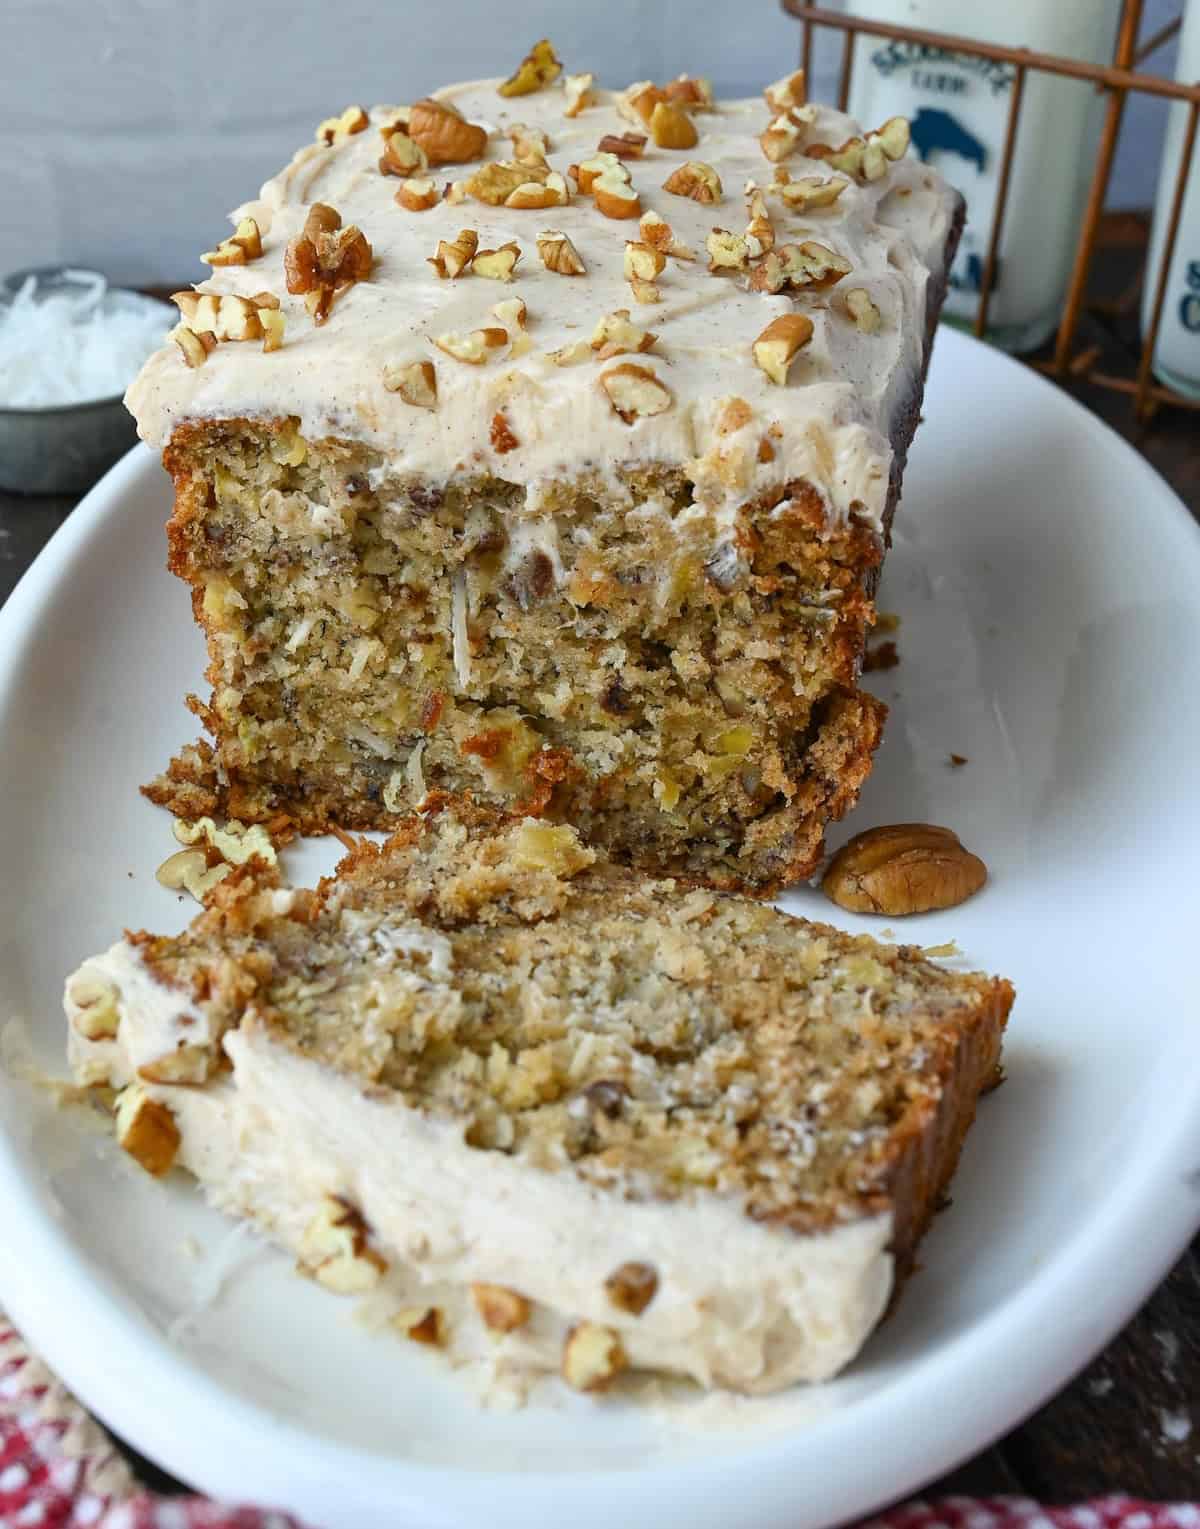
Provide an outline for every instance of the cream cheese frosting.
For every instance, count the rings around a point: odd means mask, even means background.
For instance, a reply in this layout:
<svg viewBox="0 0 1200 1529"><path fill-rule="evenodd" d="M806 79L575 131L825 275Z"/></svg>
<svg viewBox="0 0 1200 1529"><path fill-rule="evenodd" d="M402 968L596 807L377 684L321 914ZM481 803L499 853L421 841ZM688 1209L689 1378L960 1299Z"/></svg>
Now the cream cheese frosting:
<svg viewBox="0 0 1200 1529"><path fill-rule="evenodd" d="M212 1204L231 1214L253 1217L279 1245L299 1253L315 1208L331 1193L352 1202L367 1220L399 1305L423 1299L458 1311L450 1339L461 1358L480 1352L479 1318L471 1326L467 1287L477 1280L520 1290L534 1305L527 1330L483 1343L496 1365L530 1375L556 1371L566 1330L575 1321L592 1320L617 1330L632 1366L694 1378L700 1384L759 1394L832 1376L851 1360L882 1314L892 1288L891 1214L870 1216L821 1233L801 1235L750 1220L735 1200L710 1194L667 1202L632 1203L566 1172L546 1172L523 1160L467 1146L460 1122L408 1107L395 1096L320 1066L278 1043L252 1014L222 1040L232 1068L201 1088L145 1083L148 1092L168 1106L181 1134L178 1161L200 1179ZM88 1039L71 1023L71 1061L77 1079L122 1087L137 1078L138 1060L189 1031L179 996L158 983L124 941L68 978L66 1009L77 1021L80 996L102 982L115 991L119 1020L115 1036ZM617 1311L603 1294L605 1277L625 1261L646 1261L658 1271L658 1292L640 1316Z"/></svg>
<svg viewBox="0 0 1200 1529"><path fill-rule="evenodd" d="M912 405L923 363L928 280L940 275L959 198L937 174L912 159L898 160L876 183L850 183L833 206L800 214L768 198L777 244L817 239L853 267L841 286L864 288L882 315L877 333L859 331L837 291L774 296L750 290L745 277L710 274L704 242L714 227L745 231L747 185L770 186L774 169L757 142L772 115L761 98L725 101L693 118L700 142L684 152L647 146L644 157L626 162L643 209L658 213L697 259L670 259L659 280L661 303L637 305L622 271L625 241L640 238L638 221L605 218L585 195L546 210L512 210L467 199L412 213L395 204L398 180L379 173L380 125L393 119L397 108L375 107L369 128L328 146L311 144L232 217L254 216L262 233L263 255L246 265L217 268L198 291L249 297L266 289L279 297L287 324L284 344L267 354L255 343L222 343L194 370L171 343L151 357L126 397L143 439L162 448L181 424L225 418L297 418L303 436L351 439L382 452L390 474L438 481L481 470L523 485L531 512L547 483L599 476L615 485L624 469L652 463L685 470L701 503L720 511L801 477L820 491L831 517L882 527L898 420ZM511 159L514 122L540 129L549 137L549 163L558 172L594 154L602 136L629 131L612 92L595 91L595 104L568 119L560 86L509 101L498 94L495 80L451 86L437 94L488 131L487 160ZM375 251L372 275L344 292L321 328L284 286L283 253L317 200L362 229ZM600 318L620 308L658 336L656 347L634 358L669 389L672 404L661 413L625 423L597 382L606 365L590 355L573 365L555 365L551 353L590 338ZM438 244L467 228L477 230L480 249L516 242L522 255L510 284L471 275L440 280L428 262ZM529 348L502 346L481 366L456 361L434 345L435 336L498 325L493 305L512 296L526 302ZM755 364L752 343L772 319L795 308L810 316L815 332L779 388ZM433 362L437 378L437 410L414 407L384 386L385 373L415 360ZM671 172L689 158L712 165L724 186L720 202L706 206L662 189ZM569 278L544 269L535 242L551 227L569 235L586 264L586 274ZM839 144L860 130L848 116L820 106L803 141ZM800 148L783 163L792 178L833 173ZM492 438L492 420L501 410L517 444L501 453ZM750 422L729 433L726 408L732 397L750 405ZM470 177L477 164L433 170L442 179ZM770 429L773 460L759 462L759 444Z"/></svg>

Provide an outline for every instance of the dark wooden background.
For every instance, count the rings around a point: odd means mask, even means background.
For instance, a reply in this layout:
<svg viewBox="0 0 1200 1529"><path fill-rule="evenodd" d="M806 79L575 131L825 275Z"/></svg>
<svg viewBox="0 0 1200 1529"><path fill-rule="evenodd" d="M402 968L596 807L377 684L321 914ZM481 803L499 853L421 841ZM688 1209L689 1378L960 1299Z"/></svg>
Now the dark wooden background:
<svg viewBox="0 0 1200 1529"><path fill-rule="evenodd" d="M1200 1235L1143 1309L1105 1351L1052 1401L998 1443L926 1491L926 1497L947 1491L980 1494L1019 1492L1056 1504L1116 1492L1151 1498L1200 1502ZM1122 217L1107 219L1093 281L1094 304L1081 329L1079 347L1101 346L1104 370L1129 372L1136 354L1136 283L1145 241L1144 219ZM1200 520L1200 412L1165 408L1144 426L1135 424L1129 399L1074 379L1067 388L1140 450ZM5 600L26 568L76 504L76 497L24 497L0 493L0 604ZM162 1491L181 1488L129 1451L142 1478ZM1200 683L1200 676L1184 676L1183 683Z"/></svg>

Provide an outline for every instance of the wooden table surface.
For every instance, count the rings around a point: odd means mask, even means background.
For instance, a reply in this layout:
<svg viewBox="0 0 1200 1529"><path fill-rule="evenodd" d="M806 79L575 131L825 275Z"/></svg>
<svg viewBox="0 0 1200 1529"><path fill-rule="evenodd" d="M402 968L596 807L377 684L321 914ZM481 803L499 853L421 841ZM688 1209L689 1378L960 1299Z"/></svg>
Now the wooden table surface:
<svg viewBox="0 0 1200 1529"><path fill-rule="evenodd" d="M991 1448L927 1490L925 1496L948 1491L981 1494L1021 1491L1046 1502L1066 1502L1117 1491L1143 1497L1200 1502L1200 1235L1126 1330L1052 1401ZM1083 382L1071 382L1068 389L1136 446L1200 519L1200 414L1177 409L1163 410L1144 428L1134 424L1128 399ZM1093 287L1110 309L1087 319L1079 345L1102 344L1109 370L1128 369L1133 336L1129 284L1136 271L1144 231L1140 222L1113 222ZM0 604L7 597L26 568L75 505L75 497L24 497L0 494ZM150 1465L134 1459L147 1482L163 1490L179 1489Z"/></svg>

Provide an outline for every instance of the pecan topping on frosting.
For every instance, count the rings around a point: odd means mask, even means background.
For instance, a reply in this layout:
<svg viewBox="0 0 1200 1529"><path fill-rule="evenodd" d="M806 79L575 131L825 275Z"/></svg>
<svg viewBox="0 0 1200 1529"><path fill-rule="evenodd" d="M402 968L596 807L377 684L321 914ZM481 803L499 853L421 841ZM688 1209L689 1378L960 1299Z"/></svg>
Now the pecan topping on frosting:
<svg viewBox="0 0 1200 1529"><path fill-rule="evenodd" d="M328 118L321 122L316 131L316 142L330 146L364 130L368 126L369 120L367 113L360 105L350 105L339 116Z"/></svg>
<svg viewBox="0 0 1200 1529"><path fill-rule="evenodd" d="M463 163L481 157L487 147L487 132L482 126L468 122L451 104L427 98L415 103L409 113L407 131L410 138L420 146L431 164Z"/></svg>
<svg viewBox="0 0 1200 1529"><path fill-rule="evenodd" d="M562 66L549 40L543 38L535 44L512 75L498 87L498 93L504 97L514 97L533 93L545 87L560 75Z"/></svg>
<svg viewBox="0 0 1200 1529"><path fill-rule="evenodd" d="M254 218L244 218L239 221L233 235L219 243L216 248L201 255L200 259L214 267L243 265L263 254L260 230Z"/></svg>
<svg viewBox="0 0 1200 1529"><path fill-rule="evenodd" d="M310 208L302 233L286 245L284 266L287 291L304 295L306 306L317 326L325 322L335 299L355 283L369 278L373 260L371 245L356 225L343 226L340 214L326 204L314 203Z"/></svg>

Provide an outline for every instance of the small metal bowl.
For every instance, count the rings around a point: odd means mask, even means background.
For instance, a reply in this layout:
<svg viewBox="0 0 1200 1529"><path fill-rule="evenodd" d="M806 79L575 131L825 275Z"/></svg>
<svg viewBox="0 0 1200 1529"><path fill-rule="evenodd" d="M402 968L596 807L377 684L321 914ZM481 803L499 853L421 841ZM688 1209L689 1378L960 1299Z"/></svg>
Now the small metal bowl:
<svg viewBox="0 0 1200 1529"><path fill-rule="evenodd" d="M0 489L26 494L81 493L91 487L104 471L133 445L137 437L134 423L119 395L72 404L11 407L0 405ZM35 275L47 287L73 285L69 272L58 266L17 271L0 280L0 308L10 302L27 278ZM170 305L123 288L113 288L164 310L164 338L170 323Z"/></svg>

